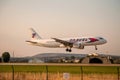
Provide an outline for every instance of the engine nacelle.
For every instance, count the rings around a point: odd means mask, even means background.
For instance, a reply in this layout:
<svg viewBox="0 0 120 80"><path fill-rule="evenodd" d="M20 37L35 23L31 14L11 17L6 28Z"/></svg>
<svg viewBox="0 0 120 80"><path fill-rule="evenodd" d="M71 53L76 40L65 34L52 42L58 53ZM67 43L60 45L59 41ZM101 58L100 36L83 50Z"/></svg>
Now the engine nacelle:
<svg viewBox="0 0 120 80"><path fill-rule="evenodd" d="M81 49L84 49L84 45L83 45L80 43L75 43L74 42L73 47Z"/></svg>
<svg viewBox="0 0 120 80"><path fill-rule="evenodd" d="M66 47L62 44L58 46L61 48L63 48Z"/></svg>

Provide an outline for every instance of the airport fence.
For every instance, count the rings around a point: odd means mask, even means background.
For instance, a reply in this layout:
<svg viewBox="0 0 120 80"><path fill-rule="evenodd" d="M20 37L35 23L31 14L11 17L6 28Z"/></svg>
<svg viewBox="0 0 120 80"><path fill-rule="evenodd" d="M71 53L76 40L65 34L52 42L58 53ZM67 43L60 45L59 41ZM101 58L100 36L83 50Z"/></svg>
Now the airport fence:
<svg viewBox="0 0 120 80"><path fill-rule="evenodd" d="M73 65L75 66L69 65L71 66L67 65L0 65L0 80L120 80L120 66L79 66Z"/></svg>

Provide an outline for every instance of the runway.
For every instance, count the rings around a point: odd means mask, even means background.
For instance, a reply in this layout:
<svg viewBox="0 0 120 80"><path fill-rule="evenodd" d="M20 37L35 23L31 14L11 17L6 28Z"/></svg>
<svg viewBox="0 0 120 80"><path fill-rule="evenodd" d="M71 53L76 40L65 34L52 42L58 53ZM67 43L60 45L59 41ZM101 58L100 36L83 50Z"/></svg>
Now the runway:
<svg viewBox="0 0 120 80"><path fill-rule="evenodd" d="M67 63L0 63L0 65L33 65L46 66L116 66L120 67L120 64L81 64Z"/></svg>

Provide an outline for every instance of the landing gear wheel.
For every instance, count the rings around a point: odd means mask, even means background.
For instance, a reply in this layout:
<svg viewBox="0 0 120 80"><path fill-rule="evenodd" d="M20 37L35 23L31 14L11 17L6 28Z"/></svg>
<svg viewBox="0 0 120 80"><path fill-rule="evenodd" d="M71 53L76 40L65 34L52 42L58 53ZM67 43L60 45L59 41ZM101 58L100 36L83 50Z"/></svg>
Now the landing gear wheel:
<svg viewBox="0 0 120 80"><path fill-rule="evenodd" d="M67 52L71 52L72 50L67 48L66 50Z"/></svg>
<svg viewBox="0 0 120 80"><path fill-rule="evenodd" d="M66 51L68 52L69 50L67 47Z"/></svg>
<svg viewBox="0 0 120 80"><path fill-rule="evenodd" d="M70 52L73 50L69 49L69 53Z"/></svg>
<svg viewBox="0 0 120 80"><path fill-rule="evenodd" d="M95 50L98 50L96 47Z"/></svg>

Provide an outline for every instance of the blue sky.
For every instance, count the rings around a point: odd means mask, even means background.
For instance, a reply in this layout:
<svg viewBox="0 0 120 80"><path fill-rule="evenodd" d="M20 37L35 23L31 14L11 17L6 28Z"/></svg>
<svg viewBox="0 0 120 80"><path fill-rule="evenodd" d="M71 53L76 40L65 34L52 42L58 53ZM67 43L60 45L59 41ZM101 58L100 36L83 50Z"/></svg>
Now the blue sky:
<svg viewBox="0 0 120 80"><path fill-rule="evenodd" d="M15 56L29 56L37 54L37 53L52 52L56 53L57 52L65 52L65 49L58 49L60 48L52 49L39 47L35 46L27 45L24 41L30 39L29 30L27 30L31 27L32 27L39 33L41 37L46 38L55 37L59 38L60 37L76 37L81 36L79 37L88 36L101 36L107 39L108 43L104 45L98 46L99 51L95 51L93 47L87 47L86 46L84 50L81 50L73 49L73 53L91 53L95 52L100 53L113 54L120 55L120 47L119 49L120 43L120 1L118 0L0 0L0 49L0 54L1 54L5 51L11 52L12 54L14 50Z"/></svg>

